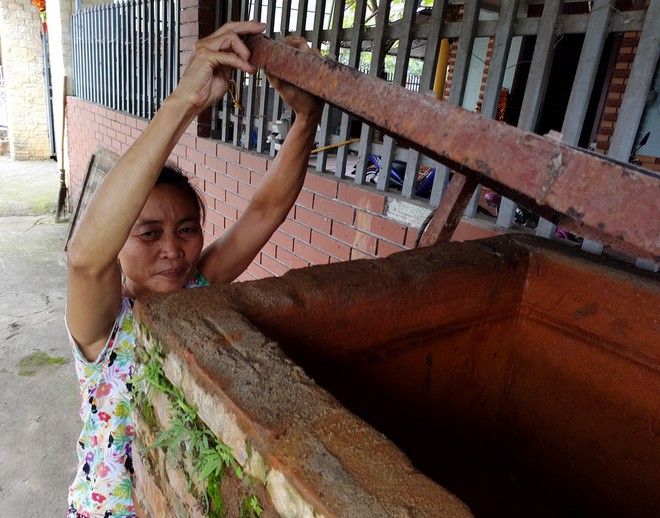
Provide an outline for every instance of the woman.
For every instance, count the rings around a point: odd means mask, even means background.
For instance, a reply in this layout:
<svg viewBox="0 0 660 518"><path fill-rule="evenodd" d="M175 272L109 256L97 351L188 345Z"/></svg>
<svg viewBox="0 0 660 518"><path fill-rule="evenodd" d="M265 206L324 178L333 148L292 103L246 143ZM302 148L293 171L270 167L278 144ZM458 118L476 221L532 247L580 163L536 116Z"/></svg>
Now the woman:
<svg viewBox="0 0 660 518"><path fill-rule="evenodd" d="M145 130L107 175L68 246L68 293L66 321L73 346L83 399L81 414L84 424L78 448L79 468L69 494L69 517L88 516L136 517L136 510L132 500L132 470L131 450L133 431L130 422L132 355L135 339L132 316L132 302L160 293L170 293L186 287L231 282L241 274L285 218L301 190L322 106L319 100L288 84L269 78L284 100L296 112L296 119L281 149L239 220L220 238L203 250L199 198L184 177L164 165L179 137L199 113L221 99L226 93L232 68L253 74L257 71L248 61L250 52L240 39L244 35L261 33L266 25L256 22L228 23L208 37L198 41L187 68L174 92L168 97ZM305 40L289 37L286 43L308 51Z"/></svg>

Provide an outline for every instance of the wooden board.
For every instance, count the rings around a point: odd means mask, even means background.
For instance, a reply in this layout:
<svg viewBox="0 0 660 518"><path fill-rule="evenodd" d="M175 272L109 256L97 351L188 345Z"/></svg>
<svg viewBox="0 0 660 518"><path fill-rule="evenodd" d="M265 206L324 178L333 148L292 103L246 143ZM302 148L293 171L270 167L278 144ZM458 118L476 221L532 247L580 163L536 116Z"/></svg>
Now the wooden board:
<svg viewBox="0 0 660 518"><path fill-rule="evenodd" d="M80 221L83 219L89 205L100 185L109 171L119 159L118 155L104 148L98 147L90 158L81 191L69 228L65 246L65 250Z"/></svg>

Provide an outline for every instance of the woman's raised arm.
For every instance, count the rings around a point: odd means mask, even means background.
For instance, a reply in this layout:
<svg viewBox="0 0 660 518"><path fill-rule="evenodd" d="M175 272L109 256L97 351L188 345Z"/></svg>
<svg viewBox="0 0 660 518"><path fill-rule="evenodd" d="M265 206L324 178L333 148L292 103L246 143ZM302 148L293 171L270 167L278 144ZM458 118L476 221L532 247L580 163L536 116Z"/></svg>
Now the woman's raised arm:
<svg viewBox="0 0 660 518"><path fill-rule="evenodd" d="M323 104L321 100L291 85L269 76L269 80L296 114L295 120L280 150L251 199L245 211L226 233L204 250L199 266L200 272L213 284L231 282L243 272L285 219L298 196L303 185L318 123L322 113ZM303 50L318 53L318 50L311 50L303 38L295 36L286 36L285 43Z"/></svg>
<svg viewBox="0 0 660 518"><path fill-rule="evenodd" d="M250 53L241 40L242 35L261 33L266 26L257 22L239 22L225 25L208 37L197 42L195 51L175 91L168 97L147 127L111 170L97 192L68 247L68 271L67 326L87 359L94 359L102 349L121 306L121 274L117 258L157 179L164 164L181 135L197 114L221 98L226 93L230 70L236 68L253 74L257 71L248 61Z"/></svg>

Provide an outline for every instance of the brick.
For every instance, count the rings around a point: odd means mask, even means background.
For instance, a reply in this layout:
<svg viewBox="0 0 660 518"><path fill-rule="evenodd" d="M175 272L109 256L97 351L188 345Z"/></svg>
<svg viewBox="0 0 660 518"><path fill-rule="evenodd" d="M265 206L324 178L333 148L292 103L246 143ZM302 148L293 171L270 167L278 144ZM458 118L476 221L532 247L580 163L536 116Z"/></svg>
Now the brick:
<svg viewBox="0 0 660 518"><path fill-rule="evenodd" d="M180 25L179 32L181 37L193 36L195 37L199 35L198 27L198 23L185 23Z"/></svg>
<svg viewBox="0 0 660 518"><path fill-rule="evenodd" d="M354 208L350 206L338 202L318 195L314 200L314 205L313 207L316 212L347 224L353 224L354 216Z"/></svg>
<svg viewBox="0 0 660 518"><path fill-rule="evenodd" d="M386 204L386 198L385 196L368 191L363 188L353 186L342 183L338 183L338 193L337 198L342 201L370 212L374 212L381 215L384 212Z"/></svg>
<svg viewBox="0 0 660 518"><path fill-rule="evenodd" d="M313 206L314 194L310 191L304 191L303 189L300 193L296 201L296 205L304 207L311 209Z"/></svg>
<svg viewBox="0 0 660 518"><path fill-rule="evenodd" d="M226 194L226 203L231 206L235 208L242 213L247 207L249 202L246 198L241 197L234 193L227 191Z"/></svg>
<svg viewBox="0 0 660 518"><path fill-rule="evenodd" d="M259 172L257 171L251 170L250 173L250 184L254 186L258 186L260 184L264 177L264 173Z"/></svg>
<svg viewBox="0 0 660 518"><path fill-rule="evenodd" d="M225 203L221 200L215 200L214 206L215 210L221 214L226 218L225 227L228 221L232 223L237 221L239 216L237 209Z"/></svg>
<svg viewBox="0 0 660 518"><path fill-rule="evenodd" d="M306 242L309 243L311 238L311 230L310 228L290 219L286 219L280 227L281 231L293 237Z"/></svg>
<svg viewBox="0 0 660 518"><path fill-rule="evenodd" d="M262 172L266 172L268 166L268 162L267 158L263 155L259 154L250 153L246 151L240 151L240 165L241 165L247 168Z"/></svg>
<svg viewBox="0 0 660 518"><path fill-rule="evenodd" d="M196 149L197 145L197 140L195 136L188 134L183 134L180 138L178 142L182 144L193 149Z"/></svg>
<svg viewBox="0 0 660 518"><path fill-rule="evenodd" d="M183 9L180 13L180 22L181 24L193 22L198 22L198 9Z"/></svg>
<svg viewBox="0 0 660 518"><path fill-rule="evenodd" d="M260 256L260 263L263 268L275 276L280 276L288 272L290 268L276 259L271 257L267 254L261 253Z"/></svg>
<svg viewBox="0 0 660 518"><path fill-rule="evenodd" d="M209 182L214 183L216 174L213 170L198 163L195 168L195 175L200 178Z"/></svg>
<svg viewBox="0 0 660 518"><path fill-rule="evenodd" d="M405 250L405 248L400 246L383 240L379 240L378 244L377 253L378 257L386 257L394 253L399 252Z"/></svg>
<svg viewBox="0 0 660 518"><path fill-rule="evenodd" d="M313 192L318 193L331 198L336 198L338 190L338 184L334 177L327 175L323 176L319 173L308 172L305 178L304 184L304 188Z"/></svg>
<svg viewBox="0 0 660 518"><path fill-rule="evenodd" d="M372 259L376 257L375 255L370 255L363 252L357 249L352 249L351 252L351 260L364 259Z"/></svg>
<svg viewBox="0 0 660 518"><path fill-rule="evenodd" d="M330 259L330 255L298 240L294 240L294 253L303 259L308 261L311 265L324 264L328 264Z"/></svg>
<svg viewBox="0 0 660 518"><path fill-rule="evenodd" d="M375 255L376 251L377 240L376 237L357 230L351 227L350 227L337 222L333 223L331 236L347 244L353 248L357 248L365 252Z"/></svg>
<svg viewBox="0 0 660 518"><path fill-rule="evenodd" d="M241 280L259 279L272 277L274 275L254 261L249 267L247 271L242 275L238 278Z"/></svg>
<svg viewBox="0 0 660 518"><path fill-rule="evenodd" d="M312 211L301 206L295 206L295 220L303 224L320 232L326 233L330 233L331 229L331 221L329 218Z"/></svg>
<svg viewBox="0 0 660 518"><path fill-rule="evenodd" d="M220 228L224 228L225 221L223 220L225 219L223 215L213 210L207 210L206 215L207 222L210 222L211 224L219 226Z"/></svg>
<svg viewBox="0 0 660 518"><path fill-rule="evenodd" d="M206 193L211 197L217 200L224 201L226 197L226 189L223 188L214 183L208 182L206 184Z"/></svg>
<svg viewBox="0 0 660 518"><path fill-rule="evenodd" d="M235 193L239 192L238 191L238 180L228 175L221 173L216 173L215 178L215 184L220 187L227 191Z"/></svg>
<svg viewBox="0 0 660 518"><path fill-rule="evenodd" d="M218 158L222 158L229 162L236 164L240 164L240 148L232 147L226 144L219 143L217 147L217 154Z"/></svg>
<svg viewBox="0 0 660 518"><path fill-rule="evenodd" d="M350 246L337 240L320 233L312 230L311 241L312 245L328 253L328 254L341 260L350 260Z"/></svg>
<svg viewBox="0 0 660 518"><path fill-rule="evenodd" d="M195 164L192 162L182 157L178 157L177 160L177 164L180 169L185 173L189 175L190 175L194 174L195 170Z"/></svg>
<svg viewBox="0 0 660 518"><path fill-rule="evenodd" d="M204 164L204 154L191 147L186 147L186 158L191 161L197 164Z"/></svg>
<svg viewBox="0 0 660 518"><path fill-rule="evenodd" d="M357 228L384 238L390 241L398 243L403 243L404 241L407 227L391 221L382 217L378 217L358 210L355 217L355 227Z"/></svg>
<svg viewBox="0 0 660 518"><path fill-rule="evenodd" d="M226 174L227 170L227 164L226 160L221 159L214 156L209 155L205 155L204 161L205 165L216 172Z"/></svg>
<svg viewBox="0 0 660 518"><path fill-rule="evenodd" d="M207 155L211 155L211 156L215 157L217 153L217 149L218 145L216 141L202 138L197 138L197 149L201 152Z"/></svg>
<svg viewBox="0 0 660 518"><path fill-rule="evenodd" d="M250 183L250 170L230 162L227 162L227 174L232 177L236 178L241 181L245 183Z"/></svg>
<svg viewBox="0 0 660 518"><path fill-rule="evenodd" d="M290 236L279 230L278 230L271 236L270 241L279 247L279 249L285 249L289 251L293 250L293 237Z"/></svg>
<svg viewBox="0 0 660 518"><path fill-rule="evenodd" d="M237 194L242 197L247 199L251 199L256 189L255 187L247 183L242 182L238 181L238 189Z"/></svg>
<svg viewBox="0 0 660 518"><path fill-rule="evenodd" d="M276 252L276 258L281 262L291 269L303 268L309 266L309 262L298 256L288 250L278 246Z"/></svg>

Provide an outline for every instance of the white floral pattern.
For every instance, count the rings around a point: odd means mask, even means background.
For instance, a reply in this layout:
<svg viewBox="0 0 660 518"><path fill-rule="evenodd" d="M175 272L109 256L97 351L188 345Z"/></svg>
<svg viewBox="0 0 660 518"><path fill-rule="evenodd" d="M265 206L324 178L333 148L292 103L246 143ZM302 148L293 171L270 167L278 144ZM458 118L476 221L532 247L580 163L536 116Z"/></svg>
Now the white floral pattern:
<svg viewBox="0 0 660 518"><path fill-rule="evenodd" d="M121 311L115 322L112 332L107 344L95 362L89 362L83 357L73 339L71 338L76 369L80 384L82 399L80 415L84 424L78 443L78 468L76 477L69 490L68 518L112 517L129 518L135 517L132 499L132 443L134 432L131 422L133 359L136 338L133 321L132 302L128 297L123 297ZM209 282L198 272L187 287L207 286Z"/></svg>

